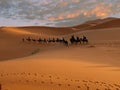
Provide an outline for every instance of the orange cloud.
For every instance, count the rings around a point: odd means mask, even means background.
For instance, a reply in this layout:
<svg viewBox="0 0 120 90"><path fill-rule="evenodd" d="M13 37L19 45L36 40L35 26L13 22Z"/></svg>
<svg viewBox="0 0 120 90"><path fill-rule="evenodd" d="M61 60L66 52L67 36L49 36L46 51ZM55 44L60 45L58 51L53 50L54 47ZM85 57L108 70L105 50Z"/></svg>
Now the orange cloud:
<svg viewBox="0 0 120 90"><path fill-rule="evenodd" d="M59 20L63 20L64 19L64 15L62 14L60 14L57 19Z"/></svg>
<svg viewBox="0 0 120 90"><path fill-rule="evenodd" d="M112 4L110 3L108 4L104 3L100 3L98 4L94 7L88 10L83 10L85 11L78 10L71 12L67 13L63 13L57 16L53 17L49 17L48 20L54 21L59 20L70 19L78 17L81 15L85 15L83 16L88 17L95 16L100 18L104 18L108 16L109 16L112 11L111 6L112 8Z"/></svg>
<svg viewBox="0 0 120 90"><path fill-rule="evenodd" d="M72 0L72 2L73 2L77 3L81 1L79 0Z"/></svg>
<svg viewBox="0 0 120 90"><path fill-rule="evenodd" d="M65 14L61 14L55 17L49 17L48 20L52 21L61 20L74 18L78 17L80 15L80 11L76 11L71 13Z"/></svg>
<svg viewBox="0 0 120 90"><path fill-rule="evenodd" d="M96 7L95 7L90 10L85 11L84 10L83 15L88 17L94 15L97 17L102 18L109 16L109 15L111 12L111 10L112 4L105 5L107 4L104 3L100 3L102 4L96 5Z"/></svg>
<svg viewBox="0 0 120 90"><path fill-rule="evenodd" d="M84 10L83 15L89 17L90 16L90 12L89 11L85 11Z"/></svg>
<svg viewBox="0 0 120 90"><path fill-rule="evenodd" d="M109 8L97 7L95 7L92 11L91 13L96 15L98 17L102 17L100 18L104 17L103 18L107 16L108 16L111 11Z"/></svg>
<svg viewBox="0 0 120 90"><path fill-rule="evenodd" d="M69 18L75 18L79 16L80 15L80 11L75 11L75 12L67 14L66 18L68 19Z"/></svg>
<svg viewBox="0 0 120 90"><path fill-rule="evenodd" d="M56 18L51 16L51 17L48 18L49 21L55 21L56 19Z"/></svg>

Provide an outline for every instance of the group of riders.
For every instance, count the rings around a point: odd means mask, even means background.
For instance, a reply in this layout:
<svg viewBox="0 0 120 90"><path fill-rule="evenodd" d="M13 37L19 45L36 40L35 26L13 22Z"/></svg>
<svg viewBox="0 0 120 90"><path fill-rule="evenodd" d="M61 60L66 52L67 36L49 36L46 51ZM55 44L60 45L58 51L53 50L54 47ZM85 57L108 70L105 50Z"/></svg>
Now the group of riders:
<svg viewBox="0 0 120 90"><path fill-rule="evenodd" d="M72 35L69 40L70 41L66 40L64 39L66 38L54 38L50 39L49 37L49 39L43 38L45 39L40 38L38 39L34 39L30 37L26 38L23 38L22 41L25 42L25 41L32 42L45 43L62 43L67 46L69 45L69 41L71 45L72 44L87 44L88 42L88 38L87 40L86 36L84 36L81 38L77 36L76 38L74 35Z"/></svg>

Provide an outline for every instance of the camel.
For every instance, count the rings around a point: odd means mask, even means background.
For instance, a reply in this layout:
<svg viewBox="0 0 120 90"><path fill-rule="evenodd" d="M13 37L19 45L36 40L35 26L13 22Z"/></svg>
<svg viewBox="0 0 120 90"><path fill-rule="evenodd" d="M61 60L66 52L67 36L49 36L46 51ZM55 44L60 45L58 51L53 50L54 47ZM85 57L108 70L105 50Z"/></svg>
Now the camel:
<svg viewBox="0 0 120 90"><path fill-rule="evenodd" d="M73 34L70 39L71 44L74 44L76 40Z"/></svg>
<svg viewBox="0 0 120 90"><path fill-rule="evenodd" d="M53 41L49 38L47 41L50 43Z"/></svg>
<svg viewBox="0 0 120 90"><path fill-rule="evenodd" d="M88 44L88 40L84 35L82 39L83 44Z"/></svg>
<svg viewBox="0 0 120 90"><path fill-rule="evenodd" d="M25 39L23 37L22 41L25 42Z"/></svg>
<svg viewBox="0 0 120 90"><path fill-rule="evenodd" d="M88 40L84 35L83 38L82 38L77 37L76 39L74 35L72 35L70 39L71 44L76 44L80 43L81 45L82 41L84 45L86 43L87 45L88 41Z"/></svg>
<svg viewBox="0 0 120 90"><path fill-rule="evenodd" d="M81 44L82 39L78 37L77 38L76 42L80 44Z"/></svg>
<svg viewBox="0 0 120 90"><path fill-rule="evenodd" d="M66 45L67 47L68 45L68 41L63 38L62 39L62 43Z"/></svg>
<svg viewBox="0 0 120 90"><path fill-rule="evenodd" d="M68 47L68 41L65 40L63 43Z"/></svg>
<svg viewBox="0 0 120 90"><path fill-rule="evenodd" d="M58 38L57 37L56 42L60 42L60 39Z"/></svg>
<svg viewBox="0 0 120 90"><path fill-rule="evenodd" d="M40 38L37 40L40 44L42 41L42 39Z"/></svg>
<svg viewBox="0 0 120 90"><path fill-rule="evenodd" d="M47 41L44 37L43 42L43 43L47 43Z"/></svg>
<svg viewBox="0 0 120 90"><path fill-rule="evenodd" d="M70 39L71 44L76 44L80 43L81 44L82 39L78 37L76 39L73 34Z"/></svg>
<svg viewBox="0 0 120 90"><path fill-rule="evenodd" d="M29 36L26 40L30 42L31 40L31 38Z"/></svg>
<svg viewBox="0 0 120 90"><path fill-rule="evenodd" d="M36 42L36 39L32 39L33 42Z"/></svg>

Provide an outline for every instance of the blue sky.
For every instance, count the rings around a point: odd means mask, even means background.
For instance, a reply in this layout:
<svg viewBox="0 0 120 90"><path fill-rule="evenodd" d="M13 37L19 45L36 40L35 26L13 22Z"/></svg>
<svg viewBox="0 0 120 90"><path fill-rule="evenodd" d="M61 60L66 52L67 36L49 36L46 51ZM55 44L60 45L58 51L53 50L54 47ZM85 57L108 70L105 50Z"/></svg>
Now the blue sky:
<svg viewBox="0 0 120 90"><path fill-rule="evenodd" d="M13 26L32 25L38 25L57 26L70 26L80 24L86 21L100 18L104 18L112 16L116 17L120 17L120 0L0 0L0 26Z"/></svg>

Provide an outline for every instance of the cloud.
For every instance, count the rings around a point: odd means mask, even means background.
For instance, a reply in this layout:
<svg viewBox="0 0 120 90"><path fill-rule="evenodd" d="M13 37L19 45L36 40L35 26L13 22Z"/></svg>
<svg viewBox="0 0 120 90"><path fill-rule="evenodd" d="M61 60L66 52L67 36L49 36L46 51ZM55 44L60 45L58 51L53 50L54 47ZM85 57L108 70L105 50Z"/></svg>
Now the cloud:
<svg viewBox="0 0 120 90"><path fill-rule="evenodd" d="M49 20L53 20L53 21L57 20L58 22L58 20L71 19L76 18L81 16L90 17L95 16L97 18L104 18L108 16L112 13L112 6L114 6L110 3L106 3L100 2L102 3L99 3L93 6L94 7L89 7L89 9L81 8L82 7L78 8L75 8L74 10L74 7L72 11L69 11L65 13L59 14L56 16L51 16L47 19ZM80 10L81 9L83 10Z"/></svg>
<svg viewBox="0 0 120 90"><path fill-rule="evenodd" d="M110 3L108 4L104 3L100 3L96 5L91 9L90 10L86 10L83 12L84 16L91 17L89 16L95 15L95 16L100 18L104 18L108 16L113 13L112 10L112 4Z"/></svg>
<svg viewBox="0 0 120 90"><path fill-rule="evenodd" d="M78 24L87 21L85 20L89 20L99 18L104 18L115 14L119 14L120 10L119 8L120 6L120 0L85 0L0 0L0 17L7 18L5 19L9 18L13 19L30 20L30 21L35 20L39 21L43 20L47 22L53 22L57 23L70 22L72 24L71 22L74 22L74 20L79 19L79 21L77 21Z"/></svg>

